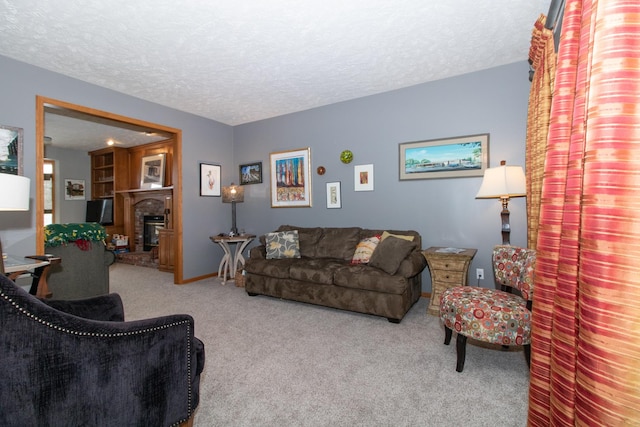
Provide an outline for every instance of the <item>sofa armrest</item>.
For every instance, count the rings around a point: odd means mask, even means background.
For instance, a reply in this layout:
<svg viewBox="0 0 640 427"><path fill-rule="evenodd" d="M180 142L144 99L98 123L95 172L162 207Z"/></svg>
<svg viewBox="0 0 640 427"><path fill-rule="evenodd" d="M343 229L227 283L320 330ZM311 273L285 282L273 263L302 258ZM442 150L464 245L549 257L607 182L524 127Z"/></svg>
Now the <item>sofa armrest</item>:
<svg viewBox="0 0 640 427"><path fill-rule="evenodd" d="M78 300L58 300L40 299L45 304L57 310L80 317L87 319L103 321L124 321L124 310L122 300L118 294L110 294L102 296Z"/></svg>
<svg viewBox="0 0 640 427"><path fill-rule="evenodd" d="M407 278L413 277L419 274L426 268L427 264L426 260L422 254L423 253L419 250L410 253L402 262L396 274L401 276Z"/></svg>
<svg viewBox="0 0 640 427"><path fill-rule="evenodd" d="M258 259L266 259L266 247L263 245L259 245L251 248L249 252L249 258Z"/></svg>

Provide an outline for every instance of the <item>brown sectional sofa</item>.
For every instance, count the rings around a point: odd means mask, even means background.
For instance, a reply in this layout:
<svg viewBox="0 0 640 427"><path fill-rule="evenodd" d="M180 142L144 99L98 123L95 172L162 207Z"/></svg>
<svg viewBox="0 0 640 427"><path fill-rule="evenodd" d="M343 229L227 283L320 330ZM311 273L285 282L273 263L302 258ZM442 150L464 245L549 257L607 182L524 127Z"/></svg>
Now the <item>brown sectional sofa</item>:
<svg viewBox="0 0 640 427"><path fill-rule="evenodd" d="M251 248L245 267L246 280L245 289L250 296L265 295L385 317L391 322L398 324L421 295L421 274L427 263L421 252L421 236L415 231L386 230L394 235L413 236L413 244L410 248L397 237L389 237L387 243L376 246L378 268L365 264L350 264L358 243L363 239L382 234L385 230L362 229L358 227L336 228L308 228L284 225L277 232L297 230L300 258L267 259L265 236L260 237L261 245Z"/></svg>

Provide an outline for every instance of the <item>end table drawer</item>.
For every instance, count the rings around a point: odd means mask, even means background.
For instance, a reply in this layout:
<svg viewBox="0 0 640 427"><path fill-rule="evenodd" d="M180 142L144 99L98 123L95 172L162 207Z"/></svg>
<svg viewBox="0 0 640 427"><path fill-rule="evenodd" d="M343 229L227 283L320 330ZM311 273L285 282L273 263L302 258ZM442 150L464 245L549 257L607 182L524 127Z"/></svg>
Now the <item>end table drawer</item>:
<svg viewBox="0 0 640 427"><path fill-rule="evenodd" d="M452 283L453 284L461 285L465 283L464 279L465 273L461 271L444 271L434 270L433 275L433 281L438 282Z"/></svg>
<svg viewBox="0 0 640 427"><path fill-rule="evenodd" d="M448 259L439 259L435 258L429 260L432 268L436 271L440 270L453 271L458 271L462 272L465 268L465 259L454 260Z"/></svg>

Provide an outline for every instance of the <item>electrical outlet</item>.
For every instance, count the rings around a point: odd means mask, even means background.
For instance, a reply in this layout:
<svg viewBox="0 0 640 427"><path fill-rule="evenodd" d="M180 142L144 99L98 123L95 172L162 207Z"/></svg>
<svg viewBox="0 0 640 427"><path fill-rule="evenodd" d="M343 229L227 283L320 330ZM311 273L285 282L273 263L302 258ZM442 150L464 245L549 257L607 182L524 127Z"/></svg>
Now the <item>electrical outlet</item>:
<svg viewBox="0 0 640 427"><path fill-rule="evenodd" d="M479 280L484 280L484 269L478 268L476 270L476 278Z"/></svg>

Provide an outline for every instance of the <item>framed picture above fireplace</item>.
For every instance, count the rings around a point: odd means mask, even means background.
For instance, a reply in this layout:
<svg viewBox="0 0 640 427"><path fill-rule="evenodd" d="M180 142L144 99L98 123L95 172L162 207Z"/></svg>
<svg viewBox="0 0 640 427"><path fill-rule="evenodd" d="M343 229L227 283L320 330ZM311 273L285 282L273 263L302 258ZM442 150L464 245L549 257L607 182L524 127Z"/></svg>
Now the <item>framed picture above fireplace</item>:
<svg viewBox="0 0 640 427"><path fill-rule="evenodd" d="M146 189L157 188L162 188L164 183L165 157L165 153L142 157L140 188Z"/></svg>

